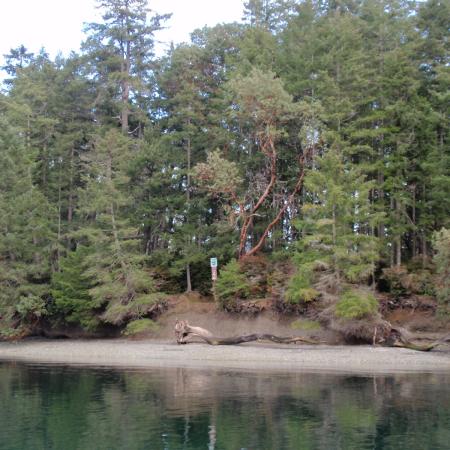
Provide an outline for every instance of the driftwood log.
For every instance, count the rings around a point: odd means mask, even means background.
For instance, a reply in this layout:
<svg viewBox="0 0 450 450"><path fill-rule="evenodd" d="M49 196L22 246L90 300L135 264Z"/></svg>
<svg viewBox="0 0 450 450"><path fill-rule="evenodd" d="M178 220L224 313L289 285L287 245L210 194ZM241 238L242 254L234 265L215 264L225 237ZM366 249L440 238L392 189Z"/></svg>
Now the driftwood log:
<svg viewBox="0 0 450 450"><path fill-rule="evenodd" d="M295 343L319 344L322 342L302 337L281 337L270 334L263 334L259 333L229 337L215 337L210 331L200 327L194 326L190 326L188 322L184 320L177 320L175 326L175 335L178 344L187 344L192 337L197 337L211 345L235 345L247 342L258 341L268 341L276 343L290 344Z"/></svg>
<svg viewBox="0 0 450 450"><path fill-rule="evenodd" d="M189 343L191 339L196 337L201 339L210 345L235 345L247 342L258 341L267 341L285 344L301 343L310 344L322 344L323 342L303 337L292 336L290 337L281 337L270 334L262 334L258 333L229 337L219 337L215 336L208 330L201 327L189 325L188 321L184 320L177 320L174 328L177 344L185 344ZM384 346L404 348L420 351L430 351L442 344L450 342L450 335L429 344L420 344L414 343L404 337L404 335L397 329L393 329L390 338L385 341Z"/></svg>
<svg viewBox="0 0 450 450"><path fill-rule="evenodd" d="M412 350L423 351L427 352L432 350L439 346L450 342L450 334L442 338L428 344L423 344L415 343L407 339L400 333L399 334L397 329L393 329L393 333L395 336L395 338L387 341L387 346L403 348L411 349Z"/></svg>

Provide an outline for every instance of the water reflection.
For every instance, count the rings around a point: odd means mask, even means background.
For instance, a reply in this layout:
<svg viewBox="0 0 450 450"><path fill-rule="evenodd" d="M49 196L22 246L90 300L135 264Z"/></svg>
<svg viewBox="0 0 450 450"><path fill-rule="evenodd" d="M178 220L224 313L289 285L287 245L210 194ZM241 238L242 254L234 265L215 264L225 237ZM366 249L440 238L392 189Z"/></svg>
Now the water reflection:
<svg viewBox="0 0 450 450"><path fill-rule="evenodd" d="M230 371L200 371L189 369L171 369L131 371L24 365L12 363L0 363L0 449L130 449L345 449L450 449L450 375L436 374L377 376L373 377L302 373L292 374L268 373L249 373Z"/></svg>

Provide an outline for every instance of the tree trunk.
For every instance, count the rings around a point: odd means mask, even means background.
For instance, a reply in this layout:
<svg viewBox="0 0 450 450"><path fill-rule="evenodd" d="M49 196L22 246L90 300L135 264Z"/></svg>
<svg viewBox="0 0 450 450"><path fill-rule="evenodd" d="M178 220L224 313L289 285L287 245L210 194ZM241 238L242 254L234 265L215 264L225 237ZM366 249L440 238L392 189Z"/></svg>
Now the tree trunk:
<svg viewBox="0 0 450 450"><path fill-rule="evenodd" d="M73 200L73 175L74 169L73 171L74 157L74 148L72 147L70 155L70 169L69 188L68 209L67 217L67 221L71 224L73 217L73 211L74 207Z"/></svg>
<svg viewBox="0 0 450 450"><path fill-rule="evenodd" d="M243 222L240 234L240 241L238 254L240 259L245 256L247 256L251 252L252 254L257 252L252 249L249 253L245 254L245 249L247 241L249 228L252 223L254 215L262 205L272 190L275 184L277 176L276 167L276 163L277 155L273 140L270 137L265 145L263 151L270 159L270 180L265 190L256 203L251 209L250 212L243 217ZM245 209L240 208L243 214ZM263 241L265 240L265 235ZM261 244L259 248L263 245Z"/></svg>
<svg viewBox="0 0 450 450"><path fill-rule="evenodd" d="M188 136L186 149L187 151L187 166L186 189L186 193L187 211L186 224L189 220L190 200L191 174L190 175L191 168L191 140ZM186 265L186 292L188 293L192 291L191 272L189 262ZM191 236L188 236L189 244L191 240ZM190 124L190 119L188 119L188 127Z"/></svg>
<svg viewBox="0 0 450 450"><path fill-rule="evenodd" d="M129 81L130 71L130 49L130 43L127 39L126 48L125 59L122 63L122 100L121 123L121 127L124 134L128 134L129 124L129 105L128 105L130 93L130 85Z"/></svg>
<svg viewBox="0 0 450 450"><path fill-rule="evenodd" d="M395 243L396 251L396 266L400 266L402 262L402 233L401 235L400 231L396 237ZM395 201L395 206L397 223L401 222L400 221L400 208L401 206L398 200Z"/></svg>
<svg viewBox="0 0 450 450"><path fill-rule="evenodd" d="M306 172L306 165L307 155L303 155L300 159L301 172L293 191L288 198L274 219L269 224L264 231L257 244L252 247L246 254L241 256L240 258L253 255L260 251L269 233L273 228L277 224L278 224L288 207L292 205L294 200L296 196L301 190L303 186L303 183ZM308 152L308 156L311 152L311 148Z"/></svg>
<svg viewBox="0 0 450 450"><path fill-rule="evenodd" d="M190 268L190 263L186 264L186 284L187 282L186 292L189 293L192 291L191 277Z"/></svg>

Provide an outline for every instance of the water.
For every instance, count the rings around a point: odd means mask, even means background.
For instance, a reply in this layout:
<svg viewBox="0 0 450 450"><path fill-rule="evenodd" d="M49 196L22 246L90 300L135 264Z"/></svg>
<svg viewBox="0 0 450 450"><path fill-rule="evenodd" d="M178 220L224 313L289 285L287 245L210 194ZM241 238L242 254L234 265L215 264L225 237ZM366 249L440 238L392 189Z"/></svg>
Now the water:
<svg viewBox="0 0 450 450"><path fill-rule="evenodd" d="M450 374L408 374L365 376L307 373L288 374L274 373L251 373L219 370L202 371L187 369L126 370L0 363L0 450L77 449L83 450L118 449L297 449L450 449Z"/></svg>

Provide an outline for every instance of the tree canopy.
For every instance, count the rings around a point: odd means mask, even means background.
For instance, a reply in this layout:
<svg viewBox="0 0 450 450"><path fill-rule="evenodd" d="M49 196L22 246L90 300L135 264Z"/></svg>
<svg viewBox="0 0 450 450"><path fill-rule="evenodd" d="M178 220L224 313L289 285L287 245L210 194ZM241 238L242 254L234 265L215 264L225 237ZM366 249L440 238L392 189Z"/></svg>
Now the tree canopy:
<svg viewBox="0 0 450 450"><path fill-rule="evenodd" d="M190 42L176 45L160 58L154 55L155 35L169 16L153 14L146 0L104 0L97 2L103 14L101 22L87 24L81 53L52 60L44 50L34 55L21 45L5 56L5 79L0 97L0 312L3 335L16 334L36 324L72 324L89 329L113 325L119 327L152 315L169 294L195 290L210 294L209 258L215 255L226 269L224 277L240 276L239 289L245 291L236 261L259 256L290 261L295 268L282 289L285 301L313 300L317 293L313 287L318 264L331 276L346 283L375 286L383 277L383 270L406 266L433 270L444 287L450 218L449 65L448 3L435 0L420 2L393 1L251 0L244 4L243 22L193 30ZM448 311L447 287L436 295L444 311Z"/></svg>

